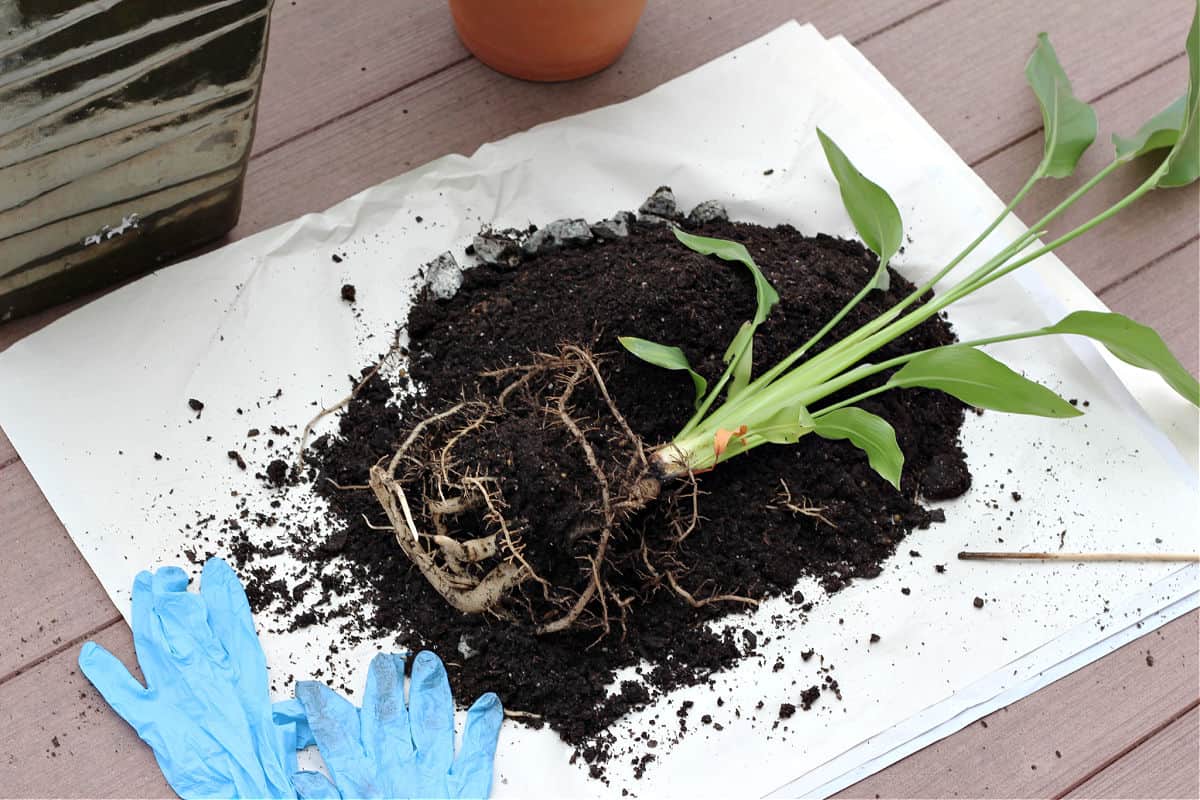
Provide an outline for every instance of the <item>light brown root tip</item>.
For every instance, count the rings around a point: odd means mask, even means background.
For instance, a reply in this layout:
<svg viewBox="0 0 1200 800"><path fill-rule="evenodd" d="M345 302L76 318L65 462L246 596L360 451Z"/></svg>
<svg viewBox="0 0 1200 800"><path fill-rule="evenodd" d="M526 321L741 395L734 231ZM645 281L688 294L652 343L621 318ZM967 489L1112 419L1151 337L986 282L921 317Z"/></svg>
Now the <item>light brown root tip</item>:
<svg viewBox="0 0 1200 800"><path fill-rule="evenodd" d="M352 389L350 393L337 403L332 406L320 410L305 426L302 433L297 451L295 462L295 467L304 467L304 455L308 439L316 425L325 417L342 409L355 399L364 386L375 376L390 357L399 351L400 345L398 331L389 348L377 362Z"/></svg>
<svg viewBox="0 0 1200 800"><path fill-rule="evenodd" d="M721 602L738 602L756 607L760 605L760 601L755 599L737 595L727 594L716 595L698 600L689 592L681 587L674 576L673 572L667 571L666 576L671 588L694 608L700 608L710 604Z"/></svg>
<svg viewBox="0 0 1200 800"><path fill-rule="evenodd" d="M505 708L503 711L505 717L516 719L536 719L540 720L544 717L540 714L524 711Z"/></svg>
<svg viewBox="0 0 1200 800"><path fill-rule="evenodd" d="M794 502L790 491L785 481L781 479L782 491L779 496L780 500L779 506L795 514L799 514L816 520L837 531L838 526L823 514L828 508L821 506L813 506L807 499L801 498L799 503Z"/></svg>

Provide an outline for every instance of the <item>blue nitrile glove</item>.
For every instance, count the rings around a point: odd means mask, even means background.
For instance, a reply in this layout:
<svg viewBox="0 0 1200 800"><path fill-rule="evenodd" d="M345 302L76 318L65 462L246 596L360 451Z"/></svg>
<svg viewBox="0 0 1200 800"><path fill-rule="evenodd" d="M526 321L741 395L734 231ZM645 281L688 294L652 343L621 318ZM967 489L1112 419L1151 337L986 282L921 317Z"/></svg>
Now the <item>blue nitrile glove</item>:
<svg viewBox="0 0 1200 800"><path fill-rule="evenodd" d="M446 672L441 660L431 652L420 652L415 660L407 705L404 696L404 656L379 653L370 664L361 710L322 683L307 681L297 683L296 696L304 708L316 742L334 783L318 772L299 772L294 777L296 791L304 799L351 798L487 798L491 791L493 761L504 711L496 694L485 693L469 708L461 746L455 756L454 705Z"/></svg>
<svg viewBox="0 0 1200 800"><path fill-rule="evenodd" d="M296 749L311 742L311 735L303 724L303 709L293 700L273 708L269 698L268 673L244 590L235 573L223 560L213 558L203 566L200 593L187 593L188 575L176 566L137 574L132 592L132 629L138 662L146 682L144 688L112 654L93 642L84 644L78 660L83 672L116 711L151 748L167 782L183 798L296 798L290 778L297 768Z"/></svg>

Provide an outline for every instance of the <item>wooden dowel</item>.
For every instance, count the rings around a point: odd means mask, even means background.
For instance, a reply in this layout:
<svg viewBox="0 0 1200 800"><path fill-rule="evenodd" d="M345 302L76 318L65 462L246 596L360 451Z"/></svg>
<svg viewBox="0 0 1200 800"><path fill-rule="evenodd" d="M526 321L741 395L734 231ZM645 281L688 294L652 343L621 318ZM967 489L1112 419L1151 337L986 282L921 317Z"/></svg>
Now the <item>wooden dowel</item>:
<svg viewBox="0 0 1200 800"><path fill-rule="evenodd" d="M1200 562L1200 554L1172 553L1073 553L1051 552L1007 552L963 551L958 553L959 560L1046 560L1092 562L1119 562L1136 561L1159 562Z"/></svg>

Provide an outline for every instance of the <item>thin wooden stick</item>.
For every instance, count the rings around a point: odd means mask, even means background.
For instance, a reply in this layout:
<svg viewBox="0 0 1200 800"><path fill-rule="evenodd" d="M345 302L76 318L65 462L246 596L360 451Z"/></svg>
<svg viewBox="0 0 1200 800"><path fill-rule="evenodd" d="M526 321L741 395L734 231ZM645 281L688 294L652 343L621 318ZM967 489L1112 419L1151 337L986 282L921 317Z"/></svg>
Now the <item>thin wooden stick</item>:
<svg viewBox="0 0 1200 800"><path fill-rule="evenodd" d="M1049 560L1091 562L1117 562L1138 561L1161 562L1200 562L1200 554L1174 553L1072 553L1050 552L1005 552L963 551L958 553L959 560Z"/></svg>

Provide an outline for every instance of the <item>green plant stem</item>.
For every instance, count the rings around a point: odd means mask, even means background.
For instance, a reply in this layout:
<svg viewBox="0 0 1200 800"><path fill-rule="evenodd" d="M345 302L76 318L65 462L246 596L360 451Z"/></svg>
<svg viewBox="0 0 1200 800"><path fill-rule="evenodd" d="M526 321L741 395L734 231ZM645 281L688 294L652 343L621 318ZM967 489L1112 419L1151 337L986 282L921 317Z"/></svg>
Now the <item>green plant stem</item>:
<svg viewBox="0 0 1200 800"><path fill-rule="evenodd" d="M1041 329L1031 330L939 346L909 353L878 364L863 365L871 368L865 371L859 376L859 380L890 368L904 364L916 357L936 350L954 347L975 347L1048 335ZM853 404L894 387L885 383L847 399L813 412L811 416L816 417Z"/></svg>
<svg viewBox="0 0 1200 800"><path fill-rule="evenodd" d="M1037 239L1040 231L1125 162L1114 160L1046 214L1031 228L944 294L896 319L897 306L811 359L780 376L796 360L791 356L753 382L734 400L725 403L705 419L699 413L674 441L680 449L690 453L707 446L718 429L732 429L777 410L794 405L804 407L872 374L904 362L918 353L914 353L877 364L868 364L846 369L964 297L1081 235L1117 213L1153 188L1158 178L1157 172L1127 196L1091 220L1029 254L1009 263L1012 258ZM985 344L1031 336L1034 332L1025 332L966 344ZM845 404L821 410L827 412Z"/></svg>
<svg viewBox="0 0 1200 800"><path fill-rule="evenodd" d="M899 303L831 347L831 352L845 350L879 330L897 318L901 312L931 289L972 253L1012 212L1044 175L1044 164L1039 166L1009 203L979 236L970 243L931 279L908 295ZM983 267L993 267L1015 254L1037 238L1042 227L1053 219L1116 167L1113 163L1051 212L1046 215L1031 229L987 261ZM771 383L799 360L815 341L811 340L761 376L755 383L761 386ZM869 285L852 299L846 311L862 299L870 289ZM814 339L820 339L831 325L820 331ZM839 321L845 314L841 312L835 321Z"/></svg>
<svg viewBox="0 0 1200 800"><path fill-rule="evenodd" d="M731 359L718 381L703 398L701 405L696 411L681 431L680 436L685 435L701 423L717 397L718 397L733 374L741 357L744 357L744 351Z"/></svg>

